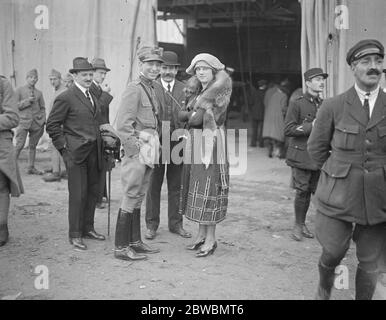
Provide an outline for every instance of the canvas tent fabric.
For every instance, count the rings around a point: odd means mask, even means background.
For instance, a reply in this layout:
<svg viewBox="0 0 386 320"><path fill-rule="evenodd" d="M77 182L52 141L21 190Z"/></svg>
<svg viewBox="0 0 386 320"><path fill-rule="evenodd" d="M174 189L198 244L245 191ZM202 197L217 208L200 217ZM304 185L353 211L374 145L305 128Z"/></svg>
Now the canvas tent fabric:
<svg viewBox="0 0 386 320"><path fill-rule="evenodd" d="M386 6L384 0L301 0L302 14L301 52L302 60L302 73L312 67L321 67L330 75L326 84L326 97L330 97L341 93L345 91L354 84L354 80L350 68L346 62L346 53L354 44L363 39L376 39L386 46L386 34L383 29L386 24ZM382 87L385 83L383 77Z"/></svg>
<svg viewBox="0 0 386 320"><path fill-rule="evenodd" d="M156 22L157 0L68 0L64 1L52 0L0 0L0 73L9 78L15 71L15 77L11 79L14 86L19 86L25 84L25 76L27 71L33 68L37 69L39 73L39 81L36 87L42 91L47 105L54 94L49 82L48 75L52 68L59 70L64 76L72 66L72 59L77 56L86 57L91 61L94 57L104 58L107 66L111 69L106 78L106 82L110 84L114 98L111 104L110 115L110 122L114 119L121 95L128 81L135 77L138 72L135 54L138 46L145 45L154 45L156 41Z"/></svg>

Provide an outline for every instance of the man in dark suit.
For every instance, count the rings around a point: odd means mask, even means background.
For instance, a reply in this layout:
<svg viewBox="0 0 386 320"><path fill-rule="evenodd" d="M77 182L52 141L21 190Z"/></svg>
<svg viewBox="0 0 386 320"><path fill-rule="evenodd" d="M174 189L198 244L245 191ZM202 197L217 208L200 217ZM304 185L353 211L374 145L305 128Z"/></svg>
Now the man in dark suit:
<svg viewBox="0 0 386 320"><path fill-rule="evenodd" d="M73 74L75 84L57 97L47 121L47 131L54 145L61 154L65 163L68 174L69 204L69 241L77 248L84 250L88 248L83 242L82 237L98 240L105 240L104 236L96 232L94 228L94 216L99 187L99 176L102 165L102 142L100 132L100 126L106 122L102 117L98 101L89 90L92 83L94 67L88 62L86 58L78 57L73 60L73 67L69 72Z"/></svg>
<svg viewBox="0 0 386 320"><path fill-rule="evenodd" d="M285 135L290 138L286 158L286 164L292 168L292 184L296 192L294 203L295 219L295 224L291 237L297 241L302 241L303 237L310 238L314 237L305 224L307 212L310 204L311 194L315 193L320 171L311 160L307 151L307 141L312 129L312 123L316 116L317 111L322 102L320 95L323 92L325 80L328 76L321 68L313 68L308 70L304 73L304 77L307 90L305 94L299 97L290 103L285 120Z"/></svg>
<svg viewBox="0 0 386 320"><path fill-rule="evenodd" d="M259 143L259 147L262 148L264 147L262 136L263 127L264 119L264 112L265 108L264 103L264 97L265 91L267 87L267 80L258 80L258 89L255 88L251 82L249 85L249 93L248 98L250 121L251 121L252 129L251 141L250 146L255 148L257 145L257 140Z"/></svg>
<svg viewBox="0 0 386 320"><path fill-rule="evenodd" d="M386 164L386 94L379 86L383 68L384 48L378 40L362 40L350 49L346 58L355 78L354 86L342 94L324 101L318 112L308 143L308 151L311 158L321 170L316 196L318 201L315 223L316 236L323 249L318 265L320 279L317 294L317 299L329 299L334 280L334 272L349 248L351 239L355 242L358 265L355 278L356 299L372 299L379 273L379 264L386 236L386 180L385 176Z"/></svg>
<svg viewBox="0 0 386 320"><path fill-rule="evenodd" d="M168 192L168 227L170 231L186 238L191 237L191 234L185 230L182 225L182 215L178 214L181 180L182 164L175 164L171 158L171 152L167 154L160 154L160 163L155 166L150 178L149 187L146 197L146 219L147 231L145 235L145 239L154 239L160 222L160 197L161 191L166 169L166 173ZM161 67L160 77L155 84L155 94L159 103L159 115L162 127L161 140L163 144L169 144L171 151L178 141L171 141L171 134L175 129L182 128L182 124L178 120L178 112L184 102L185 96L183 90L185 85L176 79L179 64L177 54L171 51L165 51L162 56L164 61Z"/></svg>
<svg viewBox="0 0 386 320"><path fill-rule="evenodd" d="M114 97L110 93L111 90L109 85L107 83L103 83L105 79L106 75L111 69L107 68L104 60L100 58L94 58L91 63L95 69L93 77L93 81L90 87L91 94L95 96L101 108L101 114L104 122L109 123L109 105ZM107 162L103 160L103 166L101 172L99 188L99 193L96 206L97 208L102 209L104 208L102 201L103 197L107 197L106 180Z"/></svg>

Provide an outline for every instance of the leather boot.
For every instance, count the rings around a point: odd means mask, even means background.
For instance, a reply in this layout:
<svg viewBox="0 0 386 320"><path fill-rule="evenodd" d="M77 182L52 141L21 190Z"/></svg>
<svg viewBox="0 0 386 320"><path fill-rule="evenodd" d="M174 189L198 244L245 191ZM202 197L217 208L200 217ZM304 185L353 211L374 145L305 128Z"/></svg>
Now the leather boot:
<svg viewBox="0 0 386 320"><path fill-rule="evenodd" d="M140 217L140 209L138 208L134 210L132 216L133 216L132 229L130 243L130 247L136 251L138 253L145 253L149 254L161 252L158 248L153 248L142 242L141 236Z"/></svg>
<svg viewBox="0 0 386 320"><path fill-rule="evenodd" d="M329 300L331 295L331 291L334 284L335 276L335 268L331 267L327 267L323 265L321 261L320 260L318 264L319 274L319 283L317 291L315 298L315 300Z"/></svg>
<svg viewBox="0 0 386 320"><path fill-rule="evenodd" d="M1 225L0 226L0 247L5 245L8 241L9 234L7 224L3 224Z"/></svg>
<svg viewBox="0 0 386 320"><path fill-rule="evenodd" d="M145 255L139 255L133 250L129 246L129 240L131 236L131 232L132 218L133 214L129 212L125 211L120 208L118 212L117 223L116 227L115 240L115 245L114 254L115 258L123 260L143 260L148 257Z"/></svg>
<svg viewBox="0 0 386 320"><path fill-rule="evenodd" d="M363 270L358 267L356 273L355 284L356 282L356 288L355 299L358 300L371 300L373 296L376 287L377 281L379 274L378 272L367 272Z"/></svg>

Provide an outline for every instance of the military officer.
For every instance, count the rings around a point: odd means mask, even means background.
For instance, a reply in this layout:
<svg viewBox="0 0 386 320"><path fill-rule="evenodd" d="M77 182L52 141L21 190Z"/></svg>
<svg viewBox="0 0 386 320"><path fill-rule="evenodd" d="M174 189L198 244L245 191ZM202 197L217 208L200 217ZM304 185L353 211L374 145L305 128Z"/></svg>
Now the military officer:
<svg viewBox="0 0 386 320"><path fill-rule="evenodd" d="M301 241L303 237L310 238L314 237L305 224L306 216L309 207L311 196L315 191L319 177L319 170L309 157L307 150L307 141L311 132L313 120L315 119L317 111L322 101L320 96L323 91L325 79L329 76L320 68L313 68L306 71L304 74L305 83L307 88L306 93L290 103L285 120L285 135L290 138L286 158L286 163L291 167L292 171L293 186L296 191L294 203L295 218L295 222L292 234L292 238L297 241Z"/></svg>
<svg viewBox="0 0 386 320"><path fill-rule="evenodd" d="M158 133L159 126L157 101L155 97L153 82L160 73L163 48L141 47L138 53L140 75L138 79L130 83L123 93L117 115L117 132L121 140L125 155L122 159L121 166L121 178L124 194L118 214L115 238L115 257L124 260L140 260L148 258L144 253L156 253L160 251L150 247L142 242L140 226L140 210L143 199L147 190L152 169L152 163L143 158L145 148L156 150L159 146ZM154 145L149 143L155 141Z"/></svg>
<svg viewBox="0 0 386 320"><path fill-rule="evenodd" d="M13 133L11 129L17 127L19 120L16 96L9 81L4 77L0 75L0 247L7 243L9 234L8 227L8 217L10 202L10 195L18 197L23 191L23 187L15 158L14 148L12 143Z"/></svg>
<svg viewBox="0 0 386 320"><path fill-rule="evenodd" d="M155 166L150 178L149 187L146 197L146 219L147 231L145 235L145 239L154 239L160 222L160 195L165 173L166 173L168 192L168 227L171 232L186 238L192 237L183 227L183 217L178 213L181 181L182 164L175 164L170 154L162 154L160 157L160 163ZM164 62L161 67L161 72L160 76L155 83L155 93L158 100L160 119L164 125L163 128L170 128L166 132L162 132L162 140L165 144L169 143L171 151L179 141L171 141L171 136L173 131L183 127L183 123L178 121L178 113L182 106L185 99L184 90L184 84L176 79L179 64L177 53L170 51L165 51L162 58Z"/></svg>
<svg viewBox="0 0 386 320"><path fill-rule="evenodd" d="M355 80L354 86L342 94L324 101L318 112L308 143L308 151L311 158L321 170L316 196L318 201L315 225L316 236L322 247L322 253L318 263L320 279L316 299L329 299L334 280L334 271L344 257L350 245L351 238L355 242L358 264L355 277L356 299L372 299L379 271L378 266L385 240L386 210L386 94L379 86L383 68L384 47L378 40L361 40L348 51L346 59L353 73Z"/></svg>
<svg viewBox="0 0 386 320"><path fill-rule="evenodd" d="M36 174L40 175L44 173L35 168L36 147L44 131L44 125L46 121L45 103L43 97L42 92L36 89L35 86L38 80L38 73L35 68L27 73L26 78L27 84L16 89L16 96L19 110L20 122L16 130L16 158L18 159L21 151L24 147L27 136L29 133L29 150L28 167L27 174Z"/></svg>

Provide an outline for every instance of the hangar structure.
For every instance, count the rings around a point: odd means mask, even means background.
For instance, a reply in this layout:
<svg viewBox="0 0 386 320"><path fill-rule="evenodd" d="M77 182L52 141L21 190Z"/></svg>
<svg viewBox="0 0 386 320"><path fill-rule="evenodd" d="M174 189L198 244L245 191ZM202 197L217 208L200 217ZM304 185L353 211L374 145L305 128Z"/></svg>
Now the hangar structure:
<svg viewBox="0 0 386 320"><path fill-rule="evenodd" d="M186 42L179 49L185 67L196 53L209 52L217 56L227 65L236 70L234 77L242 81L250 80L255 81L261 78L272 78L276 75L287 76L296 86L302 82L302 74L306 69L319 66L329 73L325 96L331 96L342 92L352 85L353 81L350 69L345 60L346 53L353 44L362 39L374 38L386 44L386 34L383 29L386 24L386 2L382 0L205 0L158 0L158 19L184 19L185 27L181 31Z"/></svg>

